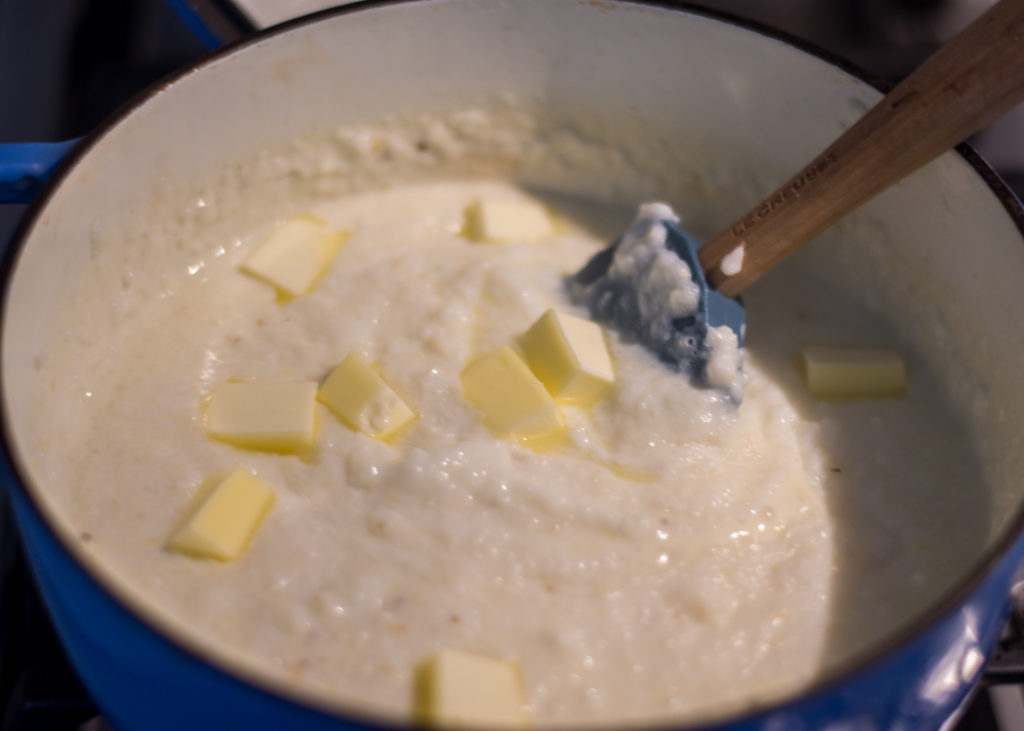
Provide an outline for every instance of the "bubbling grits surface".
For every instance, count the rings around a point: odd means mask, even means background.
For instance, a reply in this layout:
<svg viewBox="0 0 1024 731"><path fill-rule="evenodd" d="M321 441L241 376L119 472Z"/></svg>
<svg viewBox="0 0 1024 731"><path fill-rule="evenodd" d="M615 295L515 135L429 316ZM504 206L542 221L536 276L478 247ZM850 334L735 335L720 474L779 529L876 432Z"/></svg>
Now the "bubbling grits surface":
<svg viewBox="0 0 1024 731"><path fill-rule="evenodd" d="M468 178L404 182L348 194L286 201L272 219L245 229L243 217L193 272L132 272L132 286L161 292L116 330L104 353L57 376L39 430L39 450L53 498L73 523L83 546L149 602L185 626L196 644L231 652L287 685L332 697L357 709L408 717L415 666L440 648L457 648L508 659L521 666L529 711L535 726L715 716L795 691L902 624L950 586L976 551L977 510L958 492L980 469L951 409L938 400L933 372L910 349L911 382L906 397L881 401L815 402L804 393L790 357L809 341L900 346L897 334L857 304L834 296L798 267L782 268L749 294L744 396L739 409L718 391L698 388L613 331L607 338L617 376L611 394L590 408L564 407L570 443L552 452L537 452L491 434L464 395L459 374L476 356L517 339L548 308L587 316L568 302L563 281L626 226L630 216L547 198L556 232L538 243L473 243L461 234L465 209L475 199L518 200L532 196L504 179ZM320 404L316 451L302 456L257 452L210 441L199 422L202 398L225 380L319 380L353 351L374 364L419 416L393 445L349 429ZM248 468L273 488L277 501L245 554L232 564L192 558L167 550L165 540L205 479L238 467ZM238 272L240 261L282 220L309 213L352 235L312 293L282 304L268 285ZM62 363L57 343L48 362Z"/></svg>

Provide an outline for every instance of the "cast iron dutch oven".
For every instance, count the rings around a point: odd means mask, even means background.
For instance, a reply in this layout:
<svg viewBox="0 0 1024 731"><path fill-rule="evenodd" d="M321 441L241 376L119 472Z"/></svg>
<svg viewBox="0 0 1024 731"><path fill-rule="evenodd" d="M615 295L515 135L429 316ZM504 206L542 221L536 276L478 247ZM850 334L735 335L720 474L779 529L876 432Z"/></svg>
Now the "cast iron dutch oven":
<svg viewBox="0 0 1024 731"><path fill-rule="evenodd" d="M638 113L671 141L701 140L711 149L743 155L755 150L783 173L794 171L882 95L840 62L826 59L787 39L691 8L656 3L573 0L414 0L359 3L287 23L223 49L139 97L106 125L76 145L34 203L3 260L2 365L3 427L2 477L32 569L68 654L103 712L116 727L128 729L239 728L322 729L387 727L388 722L273 683L255 672L209 654L150 615L100 566L76 549L77 540L47 498L45 479L30 466L24 424L34 410L32 354L57 324L54 293L65 291L83 271L91 226L154 194L163 183L188 180L264 145L324 127L374 120L386 115L471 105L499 90L560 108L562 114L600 120L608 129ZM969 570L936 604L922 607L910 623L800 694L708 725L728 729L938 728L960 708L977 682L1007 617L1011 585L1024 551L1024 469L1022 465L1024 422L1024 337L1018 323L1019 283L1024 281L1024 216L1019 203L969 150L948 153L872 203L872 215L889 227L918 276L945 284L971 337L996 349L995 365L976 373L993 404L991 428L1010 464L1001 481L963 485L991 509L990 529ZM693 672L686 658L679 658L679 672Z"/></svg>

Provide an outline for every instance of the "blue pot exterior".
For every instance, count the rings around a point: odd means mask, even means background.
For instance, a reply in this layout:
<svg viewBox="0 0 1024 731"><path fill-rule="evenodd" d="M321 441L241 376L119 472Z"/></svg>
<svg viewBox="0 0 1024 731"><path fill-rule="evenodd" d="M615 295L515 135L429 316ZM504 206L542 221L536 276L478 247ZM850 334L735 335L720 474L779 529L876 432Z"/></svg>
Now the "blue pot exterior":
<svg viewBox="0 0 1024 731"><path fill-rule="evenodd" d="M54 535L19 484L8 461L4 459L4 487L12 505L25 549L43 598L69 656L102 711L115 727L144 731L189 728L293 729L305 731L382 728L372 722L345 720L311 709L232 677L171 642L127 610L94 581ZM824 729L938 729L963 705L980 676L984 661L996 644L1009 608L1009 589L1024 552L1024 539L1018 538L964 600L916 635L867 666L781 706L704 727L724 731L820 731Z"/></svg>

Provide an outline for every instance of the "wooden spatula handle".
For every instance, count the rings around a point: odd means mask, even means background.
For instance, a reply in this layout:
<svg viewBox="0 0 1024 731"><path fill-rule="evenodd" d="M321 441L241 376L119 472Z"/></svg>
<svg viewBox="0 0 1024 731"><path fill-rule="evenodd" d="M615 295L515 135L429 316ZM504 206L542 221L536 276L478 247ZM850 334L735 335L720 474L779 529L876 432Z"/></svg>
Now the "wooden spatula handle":
<svg viewBox="0 0 1024 731"><path fill-rule="evenodd" d="M922 64L824 152L763 201L700 249L699 258L712 286L727 296L735 296L790 254L851 211L951 147L998 118L1024 98L1024 0L1002 0ZM721 260L743 245L742 267L735 272L738 255L730 258L726 274L720 269Z"/></svg>

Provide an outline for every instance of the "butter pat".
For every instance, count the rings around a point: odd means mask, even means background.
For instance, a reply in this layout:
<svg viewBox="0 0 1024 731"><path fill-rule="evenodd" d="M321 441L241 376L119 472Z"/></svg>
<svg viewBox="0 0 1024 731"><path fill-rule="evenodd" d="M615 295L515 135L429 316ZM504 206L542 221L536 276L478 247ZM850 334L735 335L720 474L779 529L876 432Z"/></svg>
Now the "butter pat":
<svg viewBox="0 0 1024 731"><path fill-rule="evenodd" d="M887 349L826 346L806 346L798 353L798 359L808 391L816 398L841 398L894 396L903 394L906 384L906 369L900 353Z"/></svg>
<svg viewBox="0 0 1024 731"><path fill-rule="evenodd" d="M565 424L562 414L543 384L532 372L520 356L510 347L502 346L477 360L463 371L461 378L466 398L483 412L485 425L498 436L531 439L549 436L564 430Z"/></svg>
<svg viewBox="0 0 1024 731"><path fill-rule="evenodd" d="M522 336L521 343L529 367L556 400L581 405L591 404L606 394L614 382L614 372L602 328L596 323L568 314L549 310Z"/></svg>
<svg viewBox="0 0 1024 731"><path fill-rule="evenodd" d="M416 414L390 387L370 365L353 352L334 368L319 390L318 399L327 406L352 428L376 439L386 439L414 419Z"/></svg>
<svg viewBox="0 0 1024 731"><path fill-rule="evenodd" d="M348 239L349 233L330 232L323 222L311 217L303 217L290 220L275 230L267 240L241 265L241 270L272 285L288 297L296 297L308 293L324 273L343 243Z"/></svg>
<svg viewBox="0 0 1024 731"><path fill-rule="evenodd" d="M224 561L234 560L243 552L274 503L276 497L271 487L243 469L237 469L213 489L169 539L168 547L181 553Z"/></svg>
<svg viewBox="0 0 1024 731"><path fill-rule="evenodd" d="M247 448L286 452L310 447L314 444L315 430L315 403L318 385L314 382L226 382L217 387L206 400L203 416L203 426L211 438Z"/></svg>
<svg viewBox="0 0 1024 731"><path fill-rule="evenodd" d="M429 725L450 728L524 728L529 726L530 719L526 709L520 668L517 664L500 659L446 648L420 666L417 673L416 710L422 721Z"/></svg>
<svg viewBox="0 0 1024 731"><path fill-rule="evenodd" d="M539 204L524 202L511 202L479 199L467 208L465 216L465 231L467 236L474 241L493 243L527 243L536 241L550 235L552 231L552 222L544 208Z"/></svg>

